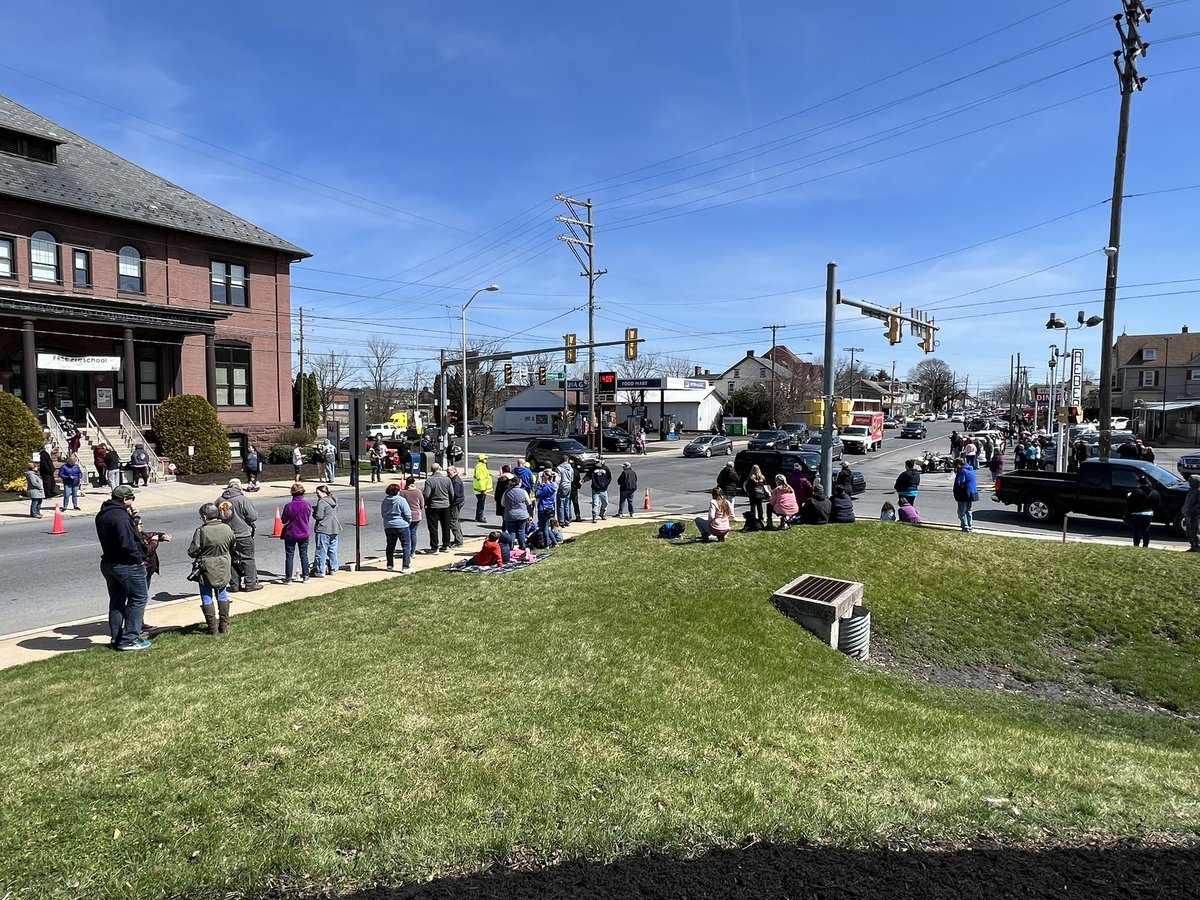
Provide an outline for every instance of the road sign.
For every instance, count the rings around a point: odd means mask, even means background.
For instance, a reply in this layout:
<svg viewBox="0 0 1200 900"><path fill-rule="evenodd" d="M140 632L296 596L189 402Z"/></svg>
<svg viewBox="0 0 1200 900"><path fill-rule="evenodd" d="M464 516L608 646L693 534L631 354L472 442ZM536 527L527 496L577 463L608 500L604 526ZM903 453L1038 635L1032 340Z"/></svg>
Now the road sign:
<svg viewBox="0 0 1200 900"><path fill-rule="evenodd" d="M565 373L560 371L546 371L546 378L550 380L561 380L565 377Z"/></svg>
<svg viewBox="0 0 1200 900"><path fill-rule="evenodd" d="M586 379L572 379L565 382L565 390L578 391L586 391L588 388L588 383ZM559 388L564 389L564 384L559 375Z"/></svg>
<svg viewBox="0 0 1200 900"><path fill-rule="evenodd" d="M1082 397L1083 363L1083 349L1073 349L1071 355L1070 401L1073 406L1081 405Z"/></svg>

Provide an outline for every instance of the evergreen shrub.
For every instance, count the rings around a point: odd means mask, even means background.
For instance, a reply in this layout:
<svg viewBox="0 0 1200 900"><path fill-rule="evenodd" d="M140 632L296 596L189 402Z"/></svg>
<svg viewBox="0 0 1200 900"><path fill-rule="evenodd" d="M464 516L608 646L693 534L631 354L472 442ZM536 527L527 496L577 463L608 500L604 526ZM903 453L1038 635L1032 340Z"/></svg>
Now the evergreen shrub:
<svg viewBox="0 0 1200 900"><path fill-rule="evenodd" d="M169 398L161 404L154 418L153 427L161 450L177 468L180 475L188 475L229 471L231 464L228 437L218 418L215 410L203 396L185 394ZM195 455L188 456L188 446L195 446Z"/></svg>
<svg viewBox="0 0 1200 900"><path fill-rule="evenodd" d="M31 458L45 443L44 432L36 417L23 401L8 392L0 392L0 485L8 486L19 481L19 490L24 492L26 484L24 473Z"/></svg>

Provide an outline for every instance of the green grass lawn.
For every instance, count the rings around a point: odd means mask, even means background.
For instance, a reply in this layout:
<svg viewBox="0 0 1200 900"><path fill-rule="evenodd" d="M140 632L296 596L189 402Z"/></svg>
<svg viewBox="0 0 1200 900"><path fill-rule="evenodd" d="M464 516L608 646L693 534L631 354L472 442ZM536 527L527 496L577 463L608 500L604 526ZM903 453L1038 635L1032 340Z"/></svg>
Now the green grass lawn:
<svg viewBox="0 0 1200 900"><path fill-rule="evenodd" d="M1138 716L974 691L939 689L829 651L770 606L770 592L804 571L863 581L874 620L873 644L907 666L994 667L1052 683L1082 676L1187 713L1200 713L1200 617L1193 599L1199 566L1194 555L1029 541L867 524L736 536L724 545L666 545L651 525L612 529L564 546L535 568L499 577L429 573L282 606L236 619L227 640L191 634L161 636L148 654L90 651L0 673L0 897L130 897L258 895L280 879L349 888L383 879L418 880L495 863L535 865L575 855L602 860L649 848L685 853L760 837L861 845L992 836L1018 841L1161 832L1194 835L1200 826L1200 722L1182 717Z"/></svg>

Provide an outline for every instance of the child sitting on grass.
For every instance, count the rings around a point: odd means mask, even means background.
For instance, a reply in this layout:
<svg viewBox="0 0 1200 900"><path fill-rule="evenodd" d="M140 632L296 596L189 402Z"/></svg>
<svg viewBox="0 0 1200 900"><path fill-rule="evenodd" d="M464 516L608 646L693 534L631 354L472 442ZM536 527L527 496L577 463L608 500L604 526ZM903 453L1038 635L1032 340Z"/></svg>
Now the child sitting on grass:
<svg viewBox="0 0 1200 900"><path fill-rule="evenodd" d="M880 516L880 521L885 522L895 522L897 518L896 510L893 504L889 501L885 501L882 505Z"/></svg>

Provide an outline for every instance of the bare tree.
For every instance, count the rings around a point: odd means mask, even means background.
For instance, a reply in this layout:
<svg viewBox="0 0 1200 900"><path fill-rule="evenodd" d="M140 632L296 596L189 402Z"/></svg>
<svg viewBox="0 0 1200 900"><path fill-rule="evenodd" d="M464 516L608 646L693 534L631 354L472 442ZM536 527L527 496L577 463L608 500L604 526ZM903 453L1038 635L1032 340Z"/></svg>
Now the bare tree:
<svg viewBox="0 0 1200 900"><path fill-rule="evenodd" d="M316 380L322 417L326 420L330 419L335 395L347 386L353 366L351 359L344 354L340 355L331 350L327 355L315 357L310 364L310 370Z"/></svg>
<svg viewBox="0 0 1200 900"><path fill-rule="evenodd" d="M949 400L955 395L955 380L954 373L944 361L937 359L925 359L915 365L909 372L908 379L910 386L918 392L922 405L928 410L938 410L946 408Z"/></svg>
<svg viewBox="0 0 1200 900"><path fill-rule="evenodd" d="M367 348L360 359L364 375L366 416L369 422L386 420L399 401L402 372L398 347L394 342L373 334L367 340Z"/></svg>
<svg viewBox="0 0 1200 900"><path fill-rule="evenodd" d="M659 357L658 372L664 377L689 377L694 376L697 366L690 357L679 357L663 356Z"/></svg>

